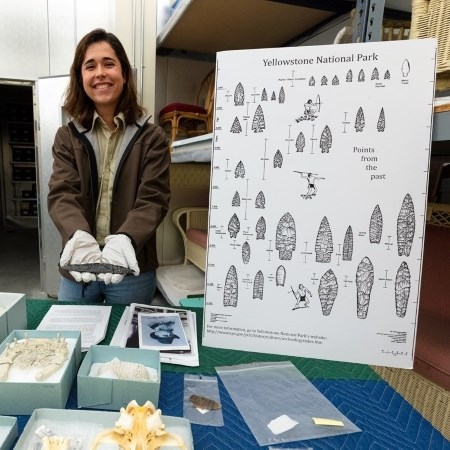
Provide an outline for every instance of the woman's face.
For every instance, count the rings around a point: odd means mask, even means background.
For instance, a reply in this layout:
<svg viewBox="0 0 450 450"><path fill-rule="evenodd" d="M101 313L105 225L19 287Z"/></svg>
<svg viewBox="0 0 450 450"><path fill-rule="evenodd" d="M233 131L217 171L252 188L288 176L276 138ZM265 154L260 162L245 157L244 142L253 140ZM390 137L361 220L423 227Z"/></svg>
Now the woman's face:
<svg viewBox="0 0 450 450"><path fill-rule="evenodd" d="M98 113L107 112L114 113L125 83L126 81L123 75L121 63L117 57L115 52L108 42L103 41L92 44L88 47L83 61L81 70L84 90L88 96L94 103Z"/></svg>

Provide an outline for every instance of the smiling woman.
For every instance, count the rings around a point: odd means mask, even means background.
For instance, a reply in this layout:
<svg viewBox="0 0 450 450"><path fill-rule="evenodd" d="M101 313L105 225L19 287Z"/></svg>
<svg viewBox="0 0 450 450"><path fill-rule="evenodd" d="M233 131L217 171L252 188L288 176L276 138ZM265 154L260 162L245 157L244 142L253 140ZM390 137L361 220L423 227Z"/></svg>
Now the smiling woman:
<svg viewBox="0 0 450 450"><path fill-rule="evenodd" d="M58 298L65 301L84 301L128 304L132 302L151 303L156 288L155 271L158 266L156 250L156 229L167 213L170 196L169 175L170 156L168 139L160 127L149 123L144 109L138 102L131 66L123 46L116 36L101 29L95 29L82 38L75 51L64 108L74 120L58 130L53 148L53 172L49 180L48 211L62 238L63 249L60 260L61 281Z"/></svg>

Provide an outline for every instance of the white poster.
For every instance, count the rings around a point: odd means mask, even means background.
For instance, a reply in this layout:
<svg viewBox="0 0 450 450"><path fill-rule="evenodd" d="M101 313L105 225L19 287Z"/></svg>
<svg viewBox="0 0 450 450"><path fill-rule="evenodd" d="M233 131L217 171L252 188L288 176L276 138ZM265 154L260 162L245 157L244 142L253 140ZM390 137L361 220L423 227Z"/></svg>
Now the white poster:
<svg viewBox="0 0 450 450"><path fill-rule="evenodd" d="M412 367L417 321L424 236L433 109L436 40L412 40L406 41L220 52L217 56L216 103L213 148L203 342L206 346L408 368Z"/></svg>

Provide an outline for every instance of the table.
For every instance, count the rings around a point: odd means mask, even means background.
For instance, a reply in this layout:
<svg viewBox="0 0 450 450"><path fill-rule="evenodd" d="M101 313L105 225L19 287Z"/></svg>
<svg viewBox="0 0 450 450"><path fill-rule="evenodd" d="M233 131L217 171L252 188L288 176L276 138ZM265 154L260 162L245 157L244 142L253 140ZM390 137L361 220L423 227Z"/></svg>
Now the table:
<svg viewBox="0 0 450 450"><path fill-rule="evenodd" d="M185 373L200 373L214 375L217 366L251 363L258 361L290 361L312 382L314 386L359 428L363 432L339 436L284 444L276 448L321 449L356 449L367 450L396 449L407 450L411 449L450 450L450 442L393 389L368 365L240 351L203 347L201 341L202 309L189 308L196 312L199 338L200 367L190 367L162 364L159 407L164 415L183 417L183 385ZM244 450L260 448L252 434L219 378L219 390L223 409L224 427L211 427L192 424L195 450L209 449L222 449ZM28 329L35 329L38 325L54 301L27 299ZM102 344L108 345L125 308L120 305L114 305L112 309L106 337ZM66 405L66 409L77 409L76 380ZM19 434L23 429L30 416L18 416Z"/></svg>

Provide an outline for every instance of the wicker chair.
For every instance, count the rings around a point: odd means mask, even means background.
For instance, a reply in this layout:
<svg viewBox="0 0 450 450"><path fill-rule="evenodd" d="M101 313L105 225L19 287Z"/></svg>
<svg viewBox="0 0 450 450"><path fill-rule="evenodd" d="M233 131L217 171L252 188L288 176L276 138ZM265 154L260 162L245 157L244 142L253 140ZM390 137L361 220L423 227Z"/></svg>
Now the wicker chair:
<svg viewBox="0 0 450 450"><path fill-rule="evenodd" d="M212 132L213 119L215 79L215 71L209 72L202 82L196 97L196 104L176 103L172 103L163 108L160 112L159 119L159 123L171 137L172 142L180 138L190 137L204 134Z"/></svg>
<svg viewBox="0 0 450 450"><path fill-rule="evenodd" d="M439 91L450 89L450 0L412 0L412 15L410 39L434 37L438 39L437 64L436 69L437 74L436 89Z"/></svg>

